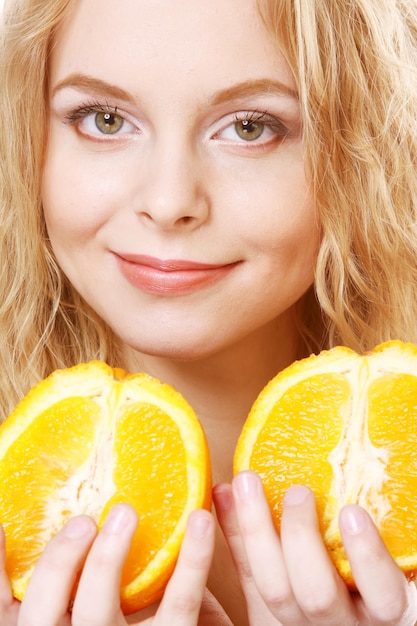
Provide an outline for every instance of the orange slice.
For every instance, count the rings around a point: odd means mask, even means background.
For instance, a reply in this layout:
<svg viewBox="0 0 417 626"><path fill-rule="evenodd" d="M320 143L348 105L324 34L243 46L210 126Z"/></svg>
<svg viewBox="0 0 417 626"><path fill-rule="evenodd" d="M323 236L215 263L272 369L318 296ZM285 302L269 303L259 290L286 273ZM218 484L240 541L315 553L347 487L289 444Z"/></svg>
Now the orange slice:
<svg viewBox="0 0 417 626"><path fill-rule="evenodd" d="M260 394L250 412L237 445L234 461L234 472L247 469L257 471L263 479L266 496L270 504L275 525L279 529L283 494L289 486L296 483L308 485L315 494L321 532L331 557L339 573L351 588L355 586L350 566L342 544L338 523L338 512L345 503L358 503L370 513L394 559L411 580L417 573L417 417L417 346L392 340L376 347L374 351L361 355L345 347L338 347L294 363L275 377Z"/></svg>
<svg viewBox="0 0 417 626"><path fill-rule="evenodd" d="M144 374L127 375L122 369L113 369L102 362L94 361L55 372L31 390L0 428L0 520L6 532L6 565L15 598L22 599L35 564L49 539L74 515L87 514L94 518L100 529L110 508L118 502L130 503L136 510L140 521L124 568L121 585L121 606L126 613L135 611L153 602L160 597L175 565L189 512L197 508L211 508L211 481L208 449L202 429L193 411L181 395L169 386Z"/></svg>

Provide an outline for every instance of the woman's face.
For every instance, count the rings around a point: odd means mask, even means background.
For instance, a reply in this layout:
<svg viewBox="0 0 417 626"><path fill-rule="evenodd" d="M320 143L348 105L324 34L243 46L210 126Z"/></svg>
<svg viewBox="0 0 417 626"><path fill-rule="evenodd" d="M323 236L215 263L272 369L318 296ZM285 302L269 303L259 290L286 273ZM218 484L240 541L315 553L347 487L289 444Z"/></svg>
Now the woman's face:
<svg viewBox="0 0 417 626"><path fill-rule="evenodd" d="M57 260L75 288L128 345L143 352L189 359L222 350L256 332L266 340L288 332L293 323L292 308L312 283L320 230L304 169L300 111L292 75L261 22L254 0L124 0L122 4L109 0L80 0L70 20L60 29L52 49L50 72L50 130L43 179L43 202L48 232Z"/></svg>

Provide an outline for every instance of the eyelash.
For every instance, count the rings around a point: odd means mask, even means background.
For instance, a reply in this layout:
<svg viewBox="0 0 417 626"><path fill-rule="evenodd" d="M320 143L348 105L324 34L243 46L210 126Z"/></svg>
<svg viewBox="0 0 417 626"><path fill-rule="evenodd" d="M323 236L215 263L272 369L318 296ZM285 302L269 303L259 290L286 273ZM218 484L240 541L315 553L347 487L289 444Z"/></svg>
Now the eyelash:
<svg viewBox="0 0 417 626"><path fill-rule="evenodd" d="M266 111L253 110L234 114L232 122L228 124L221 130L216 133L214 137L218 138L230 128L240 123L249 125L260 123L264 128L259 137L260 141L247 139L246 142L241 136L238 140L238 134L235 127L236 136L235 143L250 146L254 148L276 142L282 142L291 132L279 119L271 115ZM118 112L118 108L107 103L103 103L99 101L89 101L79 106L65 115L64 123L74 125L91 115L102 113L108 113L120 117L124 122L124 117ZM268 129L273 135L266 139L261 139L264 134L264 129ZM111 134L107 137L103 136L102 140L107 139L111 139ZM114 133L115 138L118 133Z"/></svg>
<svg viewBox="0 0 417 626"><path fill-rule="evenodd" d="M217 136L216 138L229 140L238 147L243 145L246 150L252 150L267 149L282 143L291 133L290 129L283 124L281 120L265 111L258 111L254 111L238 113L234 114L234 123L225 127ZM230 132L234 133L234 137L230 135Z"/></svg>
<svg viewBox="0 0 417 626"><path fill-rule="evenodd" d="M117 106L112 106L107 103L103 104L98 101L91 101L81 105L72 111L71 111L65 115L65 123L74 124L79 121L92 114L103 113L109 113L115 115L119 115Z"/></svg>
<svg viewBox="0 0 417 626"><path fill-rule="evenodd" d="M268 128L281 135L284 136L288 135L290 131L279 119L272 116L266 111L252 111L250 112L246 112L243 114L235 114L234 123L245 122L249 124L254 123L261 123Z"/></svg>

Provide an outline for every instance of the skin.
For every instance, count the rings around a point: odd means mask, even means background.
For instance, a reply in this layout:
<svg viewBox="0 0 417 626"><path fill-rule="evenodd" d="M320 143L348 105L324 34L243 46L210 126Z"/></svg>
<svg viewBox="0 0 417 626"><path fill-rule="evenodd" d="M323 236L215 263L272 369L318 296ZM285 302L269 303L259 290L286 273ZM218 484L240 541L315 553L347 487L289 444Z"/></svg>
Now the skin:
<svg viewBox="0 0 417 626"><path fill-rule="evenodd" d="M58 262L79 292L127 344L127 348L166 359L202 360L228 350L229 354L255 333L257 345L281 340L290 332L286 360L294 355L292 307L312 283L319 238L318 225L304 174L299 106L295 95L268 93L274 79L282 83L282 89L292 90L296 87L283 60L276 53L271 42L268 46L252 3L247 3L239 20L235 17L236 6L230 5L220 25L217 13L210 7L195 7L191 2L168 9L165 3L130 3L122 10L106 8L109 18L90 34L87 25L97 21L94 3L85 1L59 41L51 62L51 132L44 176L43 200L48 231ZM163 260L181 260L230 266L230 272L218 283L179 296L165 284L154 294L130 285L119 268L120 255L144 254ZM118 134L104 136L95 126L94 114L68 124L78 108L98 101L127 119ZM270 125L259 139L251 142L240 139L233 125L237 114L242 120L263 117ZM123 89L127 97L114 98L108 86L96 93L73 75L82 73ZM254 83L246 97L238 97L238 85L268 79L259 89ZM119 32L117 61L112 47L103 44ZM224 44L221 55L211 53L220 37ZM175 74L189 77L185 80L172 79ZM132 359L143 363L143 356L132 355ZM137 36L138 19L144 26ZM154 45L163 39L164 46Z"/></svg>
<svg viewBox="0 0 417 626"><path fill-rule="evenodd" d="M109 1L80 0L69 22L59 32L51 53L50 128L43 177L43 200L47 229L58 262L79 292L124 341L125 368L145 370L177 387L195 408L206 432L214 468L216 518L203 510L191 514L178 565L160 604L134 616L123 617L118 604L118 584L121 570L137 520L131 508L118 504L99 535L89 517L74 518L51 542L39 561L22 605L12 600L4 566L0 561L0 626L121 626L128 623L158 626L236 626L383 625L410 626L417 618L415 592L390 558L368 516L354 505L343 509L339 524L361 595L350 595L332 567L318 532L313 495L305 487L293 486L285 497L281 538L275 533L258 476L247 471L232 479L231 458L248 409L266 381L301 354L293 308L311 285L321 233L304 166L300 114L292 75L261 23L254 0L154 0L124 0L123 8ZM205 270L203 283L191 289L181 272L167 277L166 267L181 260L220 266L220 278ZM121 257L142 254L157 260L158 269L132 269ZM79 570L81 577L71 616L67 611L70 590ZM252 137L243 133L245 120ZM146 274L145 287L137 283Z"/></svg>

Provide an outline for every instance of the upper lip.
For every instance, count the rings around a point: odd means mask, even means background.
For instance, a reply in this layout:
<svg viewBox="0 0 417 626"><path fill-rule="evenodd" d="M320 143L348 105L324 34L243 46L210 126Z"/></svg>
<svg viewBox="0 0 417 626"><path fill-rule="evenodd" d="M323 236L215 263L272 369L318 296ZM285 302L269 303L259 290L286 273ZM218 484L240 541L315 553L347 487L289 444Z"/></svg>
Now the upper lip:
<svg viewBox="0 0 417 626"><path fill-rule="evenodd" d="M117 253L117 256L126 261L140 265L147 266L163 272L169 272L193 270L206 270L218 268L233 264L234 263L209 264L189 260L175 259L160 259L152 256L124 253Z"/></svg>

